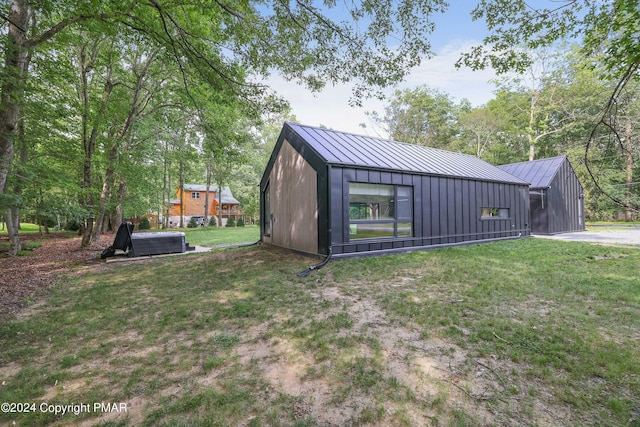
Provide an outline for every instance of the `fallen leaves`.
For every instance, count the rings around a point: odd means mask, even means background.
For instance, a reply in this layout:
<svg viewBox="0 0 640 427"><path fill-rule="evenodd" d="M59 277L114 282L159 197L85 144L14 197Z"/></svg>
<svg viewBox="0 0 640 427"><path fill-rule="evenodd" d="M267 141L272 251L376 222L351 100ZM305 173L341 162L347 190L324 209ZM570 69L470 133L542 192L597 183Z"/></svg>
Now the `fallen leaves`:
<svg viewBox="0 0 640 427"><path fill-rule="evenodd" d="M53 234L43 238L43 244L34 250L32 254L24 256L0 258L0 316L4 316L18 311L43 292L55 284L61 273L66 273L76 266L96 261L99 257L100 252L110 244L112 236L103 236L99 243L86 248L81 248L81 237L68 237ZM25 235L25 239L31 240L42 238L38 235Z"/></svg>

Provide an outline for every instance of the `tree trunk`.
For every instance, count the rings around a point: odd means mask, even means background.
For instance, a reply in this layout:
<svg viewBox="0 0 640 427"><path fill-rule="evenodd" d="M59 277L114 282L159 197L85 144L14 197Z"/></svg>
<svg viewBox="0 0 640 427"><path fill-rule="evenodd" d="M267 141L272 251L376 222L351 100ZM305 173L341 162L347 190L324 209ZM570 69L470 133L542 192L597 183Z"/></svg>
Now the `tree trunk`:
<svg viewBox="0 0 640 427"><path fill-rule="evenodd" d="M527 136L528 136L529 146L529 161L533 161L535 158L535 139L534 139L532 134L529 133Z"/></svg>
<svg viewBox="0 0 640 427"><path fill-rule="evenodd" d="M222 182L218 182L218 190L217 194L218 202L218 226L220 227L224 226L222 224L222 203L221 196L222 186Z"/></svg>
<svg viewBox="0 0 640 427"><path fill-rule="evenodd" d="M184 168L183 161L184 160L180 159L179 168L179 177L180 199L180 220L179 227L184 229L184 208L185 204L184 197L185 197L184 192Z"/></svg>
<svg viewBox="0 0 640 427"><path fill-rule="evenodd" d="M9 9L8 18L8 31L5 48L5 55L4 76L0 89L1 96L0 103L0 189L1 195L7 192L7 179L14 157L14 141L18 131L21 108L20 104L24 94L30 58L26 45L26 32L28 27L30 14L28 0L13 0ZM10 253L15 256L21 248L19 233L19 207L14 205L7 209L7 226L10 242ZM13 190L22 193L18 182Z"/></svg>
<svg viewBox="0 0 640 427"><path fill-rule="evenodd" d="M114 230L117 230L124 220L123 211L123 206L124 200L126 193L126 181L124 178L120 180L118 191L118 202L115 211L113 226Z"/></svg>
<svg viewBox="0 0 640 427"><path fill-rule="evenodd" d="M94 198L92 184L92 164L97 138L100 131L100 123L104 116L114 85L112 80L113 72L112 64L108 64L104 78L105 82L100 105L91 125L91 130L89 134L89 114L90 110L89 85L89 74L93 68L93 63L102 48L101 41L95 41L87 53L87 45L81 46L78 58L81 77L81 88L79 96L83 104L82 121L82 135L85 157L83 167L84 206L91 212L94 206ZM91 214L81 226L82 238L81 247L89 246L99 235L102 224L102 218L96 218Z"/></svg>
<svg viewBox="0 0 640 427"><path fill-rule="evenodd" d="M13 186L13 194L14 200L9 209L10 215L9 217L12 224L13 233L9 229L10 247L9 251L10 255L16 256L21 249L21 245L19 233L20 225L20 202L23 186L25 182L25 176L24 172L27 162L27 150L24 132L24 122L21 118L18 122L18 129L17 136L19 156L19 164L17 168L17 172Z"/></svg>
<svg viewBox="0 0 640 427"><path fill-rule="evenodd" d="M168 159L167 161L168 153L168 141L165 141L163 164L163 194L166 195L166 201L167 202L163 203L164 210L163 227L166 229L169 225L169 212L171 205L170 201L171 199L170 185L169 181L168 166Z"/></svg>
<svg viewBox="0 0 640 427"><path fill-rule="evenodd" d="M9 255L16 256L21 249L21 243L19 237L18 223L19 211L17 208L13 207L6 210L6 220L8 236L10 241L10 248Z"/></svg>
<svg viewBox="0 0 640 427"><path fill-rule="evenodd" d="M26 32L29 22L29 7L28 0L13 0L9 9L8 18L2 20L8 22L8 31L5 48L5 63L3 71L4 76L0 89L1 96L0 103L0 191L6 191L6 180L13 160L14 152L13 142L20 113L20 104L24 91L30 57L26 48Z"/></svg>
<svg viewBox="0 0 640 427"><path fill-rule="evenodd" d="M211 183L212 169L210 160L207 160L206 165L206 182L204 210L204 225L207 226L209 222L208 216L209 208L209 191Z"/></svg>
<svg viewBox="0 0 640 427"><path fill-rule="evenodd" d="M21 249L21 244L18 233L19 231L19 225L16 219L19 215L19 213L15 211L16 208L15 205L6 209L5 214L5 221L8 235L10 243L10 249L9 254L15 257ZM7 182L5 180L5 187L2 191L6 193Z"/></svg>
<svg viewBox="0 0 640 427"><path fill-rule="evenodd" d="M84 151L83 176L83 180L84 200L81 201L81 205L91 210L94 205L94 201L92 185L92 166L93 156L99 131L99 123L105 112L112 91L114 86L112 80L112 66L107 67L106 80L100 107L93 121L91 132L88 131L88 116L90 107L88 89L88 74L91 68L92 58L87 62L86 52L84 52L85 47L82 47L79 56L79 64L81 75L81 88L79 95L83 104L82 123L82 135ZM80 246L85 247L91 245L94 235L94 218L91 214L81 225L82 242ZM94 44L93 56L97 53L98 46ZM102 223L96 223L95 226L98 230Z"/></svg>
<svg viewBox="0 0 640 427"><path fill-rule="evenodd" d="M111 184L115 170L115 163L119 144L115 140L110 150L107 162L107 167L105 173L97 214L96 226L92 237L92 242L99 242L100 234L105 216L107 203L111 190Z"/></svg>
<svg viewBox="0 0 640 427"><path fill-rule="evenodd" d="M626 207L625 212L625 221L629 222L633 221L632 198L633 173L634 161L633 157L632 130L632 125L631 118L627 116L626 118L625 133L625 156L626 178L626 186L625 203Z"/></svg>
<svg viewBox="0 0 640 427"><path fill-rule="evenodd" d="M529 109L529 122L527 132L527 136L529 144L529 161L533 161L535 158L535 143L536 141L534 127L536 115L536 109L535 109L539 93L535 90L531 92L530 106Z"/></svg>
<svg viewBox="0 0 640 427"><path fill-rule="evenodd" d="M126 117L118 129L114 136L112 145L109 152L103 185L99 205L98 213L99 225L105 217L107 202L109 198L116 163L120 149L121 143L126 140L127 135L132 136L131 129L136 122L141 104L145 104L150 99L141 100L142 88L144 84L144 78L156 54L152 54L148 59L143 68L141 74L137 76L137 83ZM128 151L130 148L131 142L129 138L123 150ZM99 228L94 234L94 241L98 242L99 236Z"/></svg>

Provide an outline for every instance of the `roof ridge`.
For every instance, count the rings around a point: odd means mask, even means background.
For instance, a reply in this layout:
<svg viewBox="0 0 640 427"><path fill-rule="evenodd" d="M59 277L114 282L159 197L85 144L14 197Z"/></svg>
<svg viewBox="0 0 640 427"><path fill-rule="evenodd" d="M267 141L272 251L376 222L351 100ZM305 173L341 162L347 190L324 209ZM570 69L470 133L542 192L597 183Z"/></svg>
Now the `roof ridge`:
<svg viewBox="0 0 640 427"><path fill-rule="evenodd" d="M536 162L551 160L561 158L565 158L569 159L567 155L559 155L561 156L557 156L539 159L530 160L519 162L509 163L507 164L497 165L497 167L522 164Z"/></svg>
<svg viewBox="0 0 640 427"><path fill-rule="evenodd" d="M290 137L299 137L309 148L309 153L313 153L319 160L328 164L423 174L459 177L479 180L528 184L523 180L514 176L490 163L473 155L420 145L386 139L379 137L364 135L290 122L286 122L280 137L286 139L286 132L291 132Z"/></svg>
<svg viewBox="0 0 640 427"><path fill-rule="evenodd" d="M340 134L373 139L381 142L392 143L410 147L419 147L420 149L433 150L449 154L452 153L459 155L481 160L487 163L489 163L473 155L457 151L453 151L435 147L399 141L378 136L373 136L360 134L348 131L343 131L317 126L303 124L291 121L287 121L286 124L291 125L318 130L326 132L332 132Z"/></svg>

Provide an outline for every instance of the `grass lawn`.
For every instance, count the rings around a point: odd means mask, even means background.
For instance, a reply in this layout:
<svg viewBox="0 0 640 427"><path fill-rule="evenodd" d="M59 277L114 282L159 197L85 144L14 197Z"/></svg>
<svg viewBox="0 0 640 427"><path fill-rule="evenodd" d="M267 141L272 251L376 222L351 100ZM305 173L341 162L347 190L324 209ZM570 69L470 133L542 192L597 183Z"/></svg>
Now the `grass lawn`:
<svg viewBox="0 0 640 427"><path fill-rule="evenodd" d="M212 246L218 244L246 242L254 242L259 240L259 227L256 225L250 225L243 227L209 227L187 228L164 230L153 229L148 231L154 232L171 231L180 231L185 233L187 239L190 243L205 246ZM40 229L37 224L26 223L22 223L18 234L31 234L40 232L44 232L44 228ZM0 236L6 236L8 232L6 226L0 228ZM54 232L70 234L70 232L64 231ZM51 228L49 233L54 233L53 228ZM107 234L102 237L108 239ZM139 232L136 228L135 232Z"/></svg>
<svg viewBox="0 0 640 427"><path fill-rule="evenodd" d="M185 233L185 239L192 245L209 246L224 244L248 242L252 243L258 241L260 237L260 231L259 226L255 225L240 227L210 227L184 228L178 230Z"/></svg>
<svg viewBox="0 0 640 427"><path fill-rule="evenodd" d="M124 264L99 264L63 275L48 297L0 324L0 402L35 404L30 413L0 413L0 424L17 425L189 426L194 425L302 426L333 425L465 426L494 425L640 426L640 281L637 274L640 250L532 238L374 258L334 261L304 279L295 275L315 260L276 249L258 246ZM54 414L55 405L68 408L66 414Z"/></svg>
<svg viewBox="0 0 640 427"><path fill-rule="evenodd" d="M41 231L44 231L44 227L40 227L36 224L28 223L21 223L21 228L20 226L19 234L26 234L37 233ZM0 236L6 236L8 233L8 231L5 223L1 222L0 225ZM49 232L53 232L53 228L51 228Z"/></svg>

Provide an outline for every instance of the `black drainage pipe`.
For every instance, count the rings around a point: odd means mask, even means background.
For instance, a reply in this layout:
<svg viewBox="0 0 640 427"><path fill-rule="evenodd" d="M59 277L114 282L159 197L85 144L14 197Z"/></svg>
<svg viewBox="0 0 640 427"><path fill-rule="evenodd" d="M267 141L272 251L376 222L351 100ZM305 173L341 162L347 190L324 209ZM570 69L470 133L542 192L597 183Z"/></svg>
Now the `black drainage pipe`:
<svg viewBox="0 0 640 427"><path fill-rule="evenodd" d="M297 274L300 277L305 277L309 276L310 273L323 267L327 264L332 256L332 249L330 246L329 251L329 252L325 259L321 262L317 264L309 266L307 269L302 271Z"/></svg>

